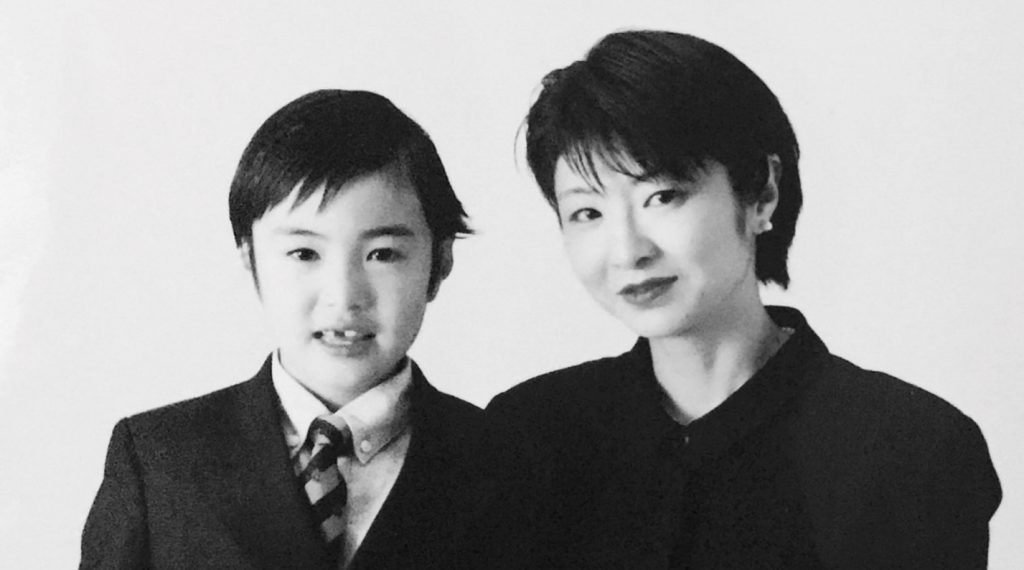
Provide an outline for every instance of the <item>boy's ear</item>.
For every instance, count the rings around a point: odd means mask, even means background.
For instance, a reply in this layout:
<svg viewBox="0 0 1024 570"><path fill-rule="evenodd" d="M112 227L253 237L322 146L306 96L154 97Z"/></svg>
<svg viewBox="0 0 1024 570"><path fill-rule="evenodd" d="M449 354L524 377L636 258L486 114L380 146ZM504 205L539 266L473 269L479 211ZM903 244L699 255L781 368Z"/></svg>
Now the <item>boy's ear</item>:
<svg viewBox="0 0 1024 570"><path fill-rule="evenodd" d="M243 266L252 278L257 294L260 295L260 283L254 265L255 264L251 238L249 239L243 239L238 246L238 252Z"/></svg>
<svg viewBox="0 0 1024 570"><path fill-rule="evenodd" d="M238 247L238 252L244 268L251 274L253 273L252 260L252 248L250 240L242 240Z"/></svg>
<svg viewBox="0 0 1024 570"><path fill-rule="evenodd" d="M428 301L432 301L438 293L440 288L441 282L450 275L453 267L453 238L447 238L436 245L434 253L438 258L435 265L436 274L435 274L428 292Z"/></svg>

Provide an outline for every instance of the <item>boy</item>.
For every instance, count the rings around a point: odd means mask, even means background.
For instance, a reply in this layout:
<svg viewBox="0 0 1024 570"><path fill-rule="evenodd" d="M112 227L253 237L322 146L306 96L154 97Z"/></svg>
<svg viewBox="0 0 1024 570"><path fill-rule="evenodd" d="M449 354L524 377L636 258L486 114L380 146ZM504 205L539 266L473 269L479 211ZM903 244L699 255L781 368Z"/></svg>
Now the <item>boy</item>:
<svg viewBox="0 0 1024 570"><path fill-rule="evenodd" d="M234 236L244 264L251 274L278 346L252 379L214 393L121 420L114 429L102 483L84 529L82 567L297 568L445 568L465 565L465 532L475 508L482 504L478 464L482 411L433 388L406 354L418 332L426 306L452 268L452 240L471 231L428 134L385 98L374 93L338 90L313 92L286 105L261 126L244 152L231 187L229 203Z"/></svg>

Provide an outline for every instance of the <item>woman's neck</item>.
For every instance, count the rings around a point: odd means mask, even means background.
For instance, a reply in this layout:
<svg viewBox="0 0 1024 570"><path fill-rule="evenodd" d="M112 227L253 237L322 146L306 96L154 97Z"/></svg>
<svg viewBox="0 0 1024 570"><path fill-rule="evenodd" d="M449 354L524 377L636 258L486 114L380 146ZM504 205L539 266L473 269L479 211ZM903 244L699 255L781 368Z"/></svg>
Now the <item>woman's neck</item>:
<svg viewBox="0 0 1024 570"><path fill-rule="evenodd" d="M715 330L703 330L684 335L650 339L650 343L654 372L667 397L666 408L676 421L685 424L706 414L719 405L738 389L763 365L785 340L784 334L770 318L759 302L754 308L730 319Z"/></svg>

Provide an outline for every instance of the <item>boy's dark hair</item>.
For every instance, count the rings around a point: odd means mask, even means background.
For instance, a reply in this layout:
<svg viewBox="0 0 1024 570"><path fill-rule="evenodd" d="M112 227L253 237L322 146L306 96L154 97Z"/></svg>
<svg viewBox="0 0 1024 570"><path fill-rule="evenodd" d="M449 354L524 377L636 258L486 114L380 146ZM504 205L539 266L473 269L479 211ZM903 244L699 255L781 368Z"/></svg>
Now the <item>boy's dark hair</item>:
<svg viewBox="0 0 1024 570"><path fill-rule="evenodd" d="M756 236L756 278L786 287L789 282L787 259L802 201L802 193L798 165L799 149L792 127L776 96L749 68L724 49L694 36L662 31L629 31L609 34L591 49L585 59L549 73L542 82L542 89L526 118L527 160L546 200L557 209L553 186L556 163L562 156L574 170L600 183L594 168L595 156L621 172L640 178L665 176L679 180L693 180L711 159L725 166L740 204L749 204L756 200L768 179L768 156L777 155L781 164L778 204L772 218L774 229Z"/></svg>
<svg viewBox="0 0 1024 570"><path fill-rule="evenodd" d="M438 249L443 240L472 234L465 211L453 190L436 149L426 132L385 97L366 91L322 90L307 94L289 103L269 117L257 131L243 153L232 182L229 197L229 211L236 245L251 244L253 223L269 210L283 201L299 186L296 204L302 203L319 189L324 188L321 207L329 202L345 184L362 176L389 170L395 176L404 176L414 189L432 234L433 249L431 287L436 285L441 257Z"/></svg>

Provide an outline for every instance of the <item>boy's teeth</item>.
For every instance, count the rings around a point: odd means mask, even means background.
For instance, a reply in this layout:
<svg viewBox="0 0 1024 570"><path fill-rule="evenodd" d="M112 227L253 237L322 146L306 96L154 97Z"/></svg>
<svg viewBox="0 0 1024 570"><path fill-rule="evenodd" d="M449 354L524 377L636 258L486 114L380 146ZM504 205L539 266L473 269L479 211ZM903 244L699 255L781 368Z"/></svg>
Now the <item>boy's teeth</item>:
<svg viewBox="0 0 1024 570"><path fill-rule="evenodd" d="M338 331L336 330L325 330L321 333L323 337L335 340L346 339L353 339L362 336L357 331L351 330Z"/></svg>

